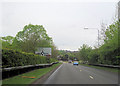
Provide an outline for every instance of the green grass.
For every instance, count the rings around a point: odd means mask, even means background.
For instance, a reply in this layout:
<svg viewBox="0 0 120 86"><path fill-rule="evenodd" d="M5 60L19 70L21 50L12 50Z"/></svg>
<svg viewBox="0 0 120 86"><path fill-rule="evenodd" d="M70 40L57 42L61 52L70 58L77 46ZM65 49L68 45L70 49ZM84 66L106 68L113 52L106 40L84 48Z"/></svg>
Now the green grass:
<svg viewBox="0 0 120 86"><path fill-rule="evenodd" d="M101 69L107 71L118 73L118 69L116 68L110 68L104 67L94 66L86 64L79 64L81 65L94 68L99 69Z"/></svg>
<svg viewBox="0 0 120 86"><path fill-rule="evenodd" d="M29 72L16 76L6 79L2 80L2 82L3 86L6 84L24 84L26 86L28 85L26 84L29 84L40 78L42 76L49 72L61 64L62 63L57 63L59 64L56 64L50 67L39 69L34 70L34 71ZM24 78L21 76L35 77L34 79L30 78ZM6 86L7 86L8 85L6 85Z"/></svg>

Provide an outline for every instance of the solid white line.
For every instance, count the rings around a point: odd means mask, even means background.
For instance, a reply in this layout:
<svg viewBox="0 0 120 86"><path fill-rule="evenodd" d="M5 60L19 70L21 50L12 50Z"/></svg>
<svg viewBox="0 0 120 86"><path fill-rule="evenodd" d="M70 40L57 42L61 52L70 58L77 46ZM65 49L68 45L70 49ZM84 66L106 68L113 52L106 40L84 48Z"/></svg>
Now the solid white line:
<svg viewBox="0 0 120 86"><path fill-rule="evenodd" d="M88 76L92 79L95 79L91 76Z"/></svg>
<svg viewBox="0 0 120 86"><path fill-rule="evenodd" d="M55 74L61 67L62 67L63 63L60 67L55 70L55 72L53 72L51 76L47 79L47 81L51 79Z"/></svg>

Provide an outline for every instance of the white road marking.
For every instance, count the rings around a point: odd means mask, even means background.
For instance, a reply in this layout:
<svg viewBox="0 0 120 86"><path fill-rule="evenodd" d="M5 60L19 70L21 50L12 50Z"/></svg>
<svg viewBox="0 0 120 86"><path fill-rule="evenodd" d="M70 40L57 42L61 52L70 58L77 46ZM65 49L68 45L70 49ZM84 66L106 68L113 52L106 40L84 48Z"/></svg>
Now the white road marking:
<svg viewBox="0 0 120 86"><path fill-rule="evenodd" d="M88 76L92 79L95 79L91 76Z"/></svg>
<svg viewBox="0 0 120 86"><path fill-rule="evenodd" d="M63 64L55 70L55 73L54 71L50 77L49 77L47 81L49 81L55 74L62 66Z"/></svg>
<svg viewBox="0 0 120 86"><path fill-rule="evenodd" d="M81 69L80 71L82 71Z"/></svg>

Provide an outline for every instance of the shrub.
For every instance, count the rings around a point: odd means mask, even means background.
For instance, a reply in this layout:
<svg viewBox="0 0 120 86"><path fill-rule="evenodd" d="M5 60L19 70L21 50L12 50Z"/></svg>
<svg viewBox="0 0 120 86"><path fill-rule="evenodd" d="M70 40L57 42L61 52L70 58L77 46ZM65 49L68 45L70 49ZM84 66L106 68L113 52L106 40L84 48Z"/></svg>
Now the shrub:
<svg viewBox="0 0 120 86"><path fill-rule="evenodd" d="M32 53L20 52L14 50L8 49L2 49L2 65L3 69L5 67L14 67L18 66L33 65L38 64L47 63L47 60L45 56L40 56ZM55 60L50 60L53 61Z"/></svg>

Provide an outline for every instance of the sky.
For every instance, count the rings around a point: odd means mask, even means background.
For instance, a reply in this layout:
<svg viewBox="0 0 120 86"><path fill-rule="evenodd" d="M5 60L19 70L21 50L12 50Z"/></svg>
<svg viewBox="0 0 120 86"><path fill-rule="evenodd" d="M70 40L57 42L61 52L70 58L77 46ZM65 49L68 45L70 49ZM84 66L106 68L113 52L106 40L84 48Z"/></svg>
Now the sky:
<svg viewBox="0 0 120 86"><path fill-rule="evenodd" d="M74 51L78 50L78 48L84 44L86 44L93 47L93 46L97 46L97 42L98 30L102 29L101 28L101 23L104 23L108 25L112 23L116 12L116 8L118 0L2 0L2 1L0 4L0 29L0 36L7 36L9 35L14 36L18 33L16 32L22 31L24 26L30 24L39 25L43 25L43 26L47 32L48 35L53 38L54 43L57 47L60 51L60 49L65 50L70 50ZM86 27L90 29L85 30L84 28Z"/></svg>

